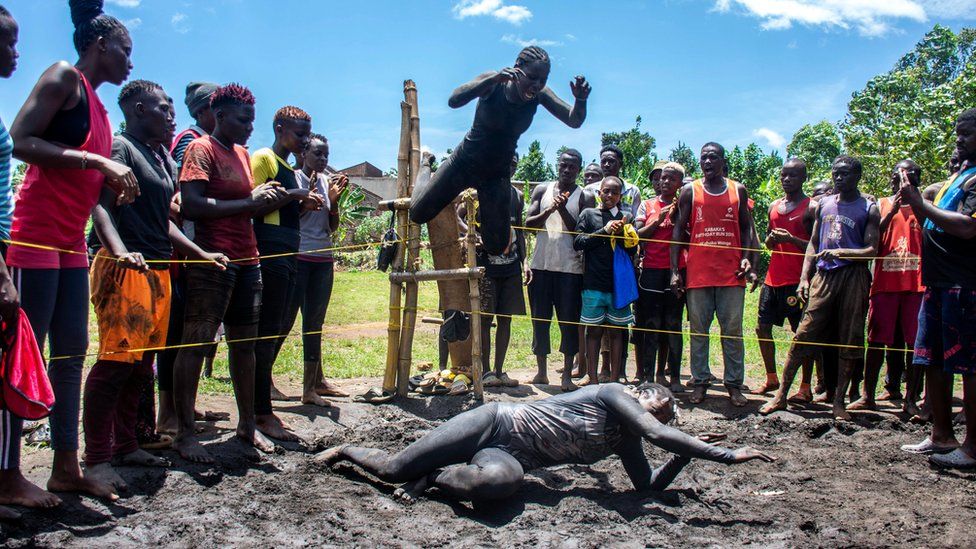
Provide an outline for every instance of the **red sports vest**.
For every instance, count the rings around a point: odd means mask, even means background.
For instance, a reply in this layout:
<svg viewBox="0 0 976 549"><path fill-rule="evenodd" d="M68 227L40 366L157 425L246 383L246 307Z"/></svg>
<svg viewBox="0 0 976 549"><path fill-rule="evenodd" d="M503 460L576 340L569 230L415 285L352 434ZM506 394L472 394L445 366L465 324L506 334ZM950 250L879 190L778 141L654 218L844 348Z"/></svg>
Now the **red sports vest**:
<svg viewBox="0 0 976 549"><path fill-rule="evenodd" d="M923 292L924 288L921 281L921 263L922 233L921 226L910 207L902 207L894 215L885 233L881 235L878 256L885 259L875 261L871 295L882 292ZM886 216L894 206L891 199L886 197L881 199L879 203L882 219Z"/></svg>
<svg viewBox="0 0 976 549"><path fill-rule="evenodd" d="M718 196L707 193L700 178L692 183L693 194L692 209L690 217L690 243L687 262L687 288L745 286L745 280L736 276L742 257L739 220L739 197L734 182L727 180L727 190Z"/></svg>
<svg viewBox="0 0 976 549"><path fill-rule="evenodd" d="M799 283L804 260L804 256L796 253L803 253L806 249L801 249L791 243L778 243L772 249L771 258L764 284L774 287L795 285ZM809 207L810 201L809 197L803 200L794 210L786 214L779 213L778 206L784 199L778 199L770 206L769 215L769 231L780 228L786 230L795 237L807 240L811 237L803 221Z"/></svg>

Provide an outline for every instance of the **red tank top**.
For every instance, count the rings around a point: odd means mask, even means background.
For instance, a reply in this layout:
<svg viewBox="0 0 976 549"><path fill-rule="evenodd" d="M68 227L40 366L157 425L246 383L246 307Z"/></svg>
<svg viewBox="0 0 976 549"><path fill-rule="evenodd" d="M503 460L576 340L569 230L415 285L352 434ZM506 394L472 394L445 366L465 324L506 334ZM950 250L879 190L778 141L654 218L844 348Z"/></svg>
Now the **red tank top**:
<svg viewBox="0 0 976 549"><path fill-rule="evenodd" d="M772 254L764 283L769 286L774 287L797 285L800 281L804 258L801 254L806 251L791 243L778 243L771 250ZM784 214L778 212L779 205L786 199L782 198L775 200L769 209L769 230L784 229L797 238L809 240L811 236L804 224L804 219L810 203L810 198L806 197L792 212Z"/></svg>
<svg viewBox="0 0 976 549"><path fill-rule="evenodd" d="M662 222L658 229L648 237L651 241L645 242L642 268L649 269L670 269L670 243L673 239L674 222L669 214ZM644 201L643 208L645 215L642 221L645 226L657 220L660 211L669 205L658 197L655 197ZM686 255L683 251L679 258L679 268L685 268L686 260Z"/></svg>
<svg viewBox="0 0 976 549"><path fill-rule="evenodd" d="M734 182L727 180L727 190L718 196L707 193L700 178L692 183L693 200L690 222L690 245L688 249L687 268L687 288L745 286L745 280L736 276L742 257L739 220L739 198Z"/></svg>
<svg viewBox="0 0 976 549"><path fill-rule="evenodd" d="M885 233L881 235L878 256L885 259L875 261L873 282L871 288L871 295L882 292L923 292L924 288L921 281L921 267L922 229L910 207L901 207L894 215ZM881 217L884 218L894 206L892 200L886 197L879 201Z"/></svg>
<svg viewBox="0 0 976 549"><path fill-rule="evenodd" d="M88 262L84 230L92 209L98 201L105 176L96 169L69 169L42 167L31 165L28 169L18 194L12 222L11 241L42 245L72 251L77 253L53 252L11 244L6 260L9 265L24 268L87 268ZM84 75L78 71L88 99L90 124L89 133L85 141L78 149L107 158L111 156L112 131L106 110Z"/></svg>

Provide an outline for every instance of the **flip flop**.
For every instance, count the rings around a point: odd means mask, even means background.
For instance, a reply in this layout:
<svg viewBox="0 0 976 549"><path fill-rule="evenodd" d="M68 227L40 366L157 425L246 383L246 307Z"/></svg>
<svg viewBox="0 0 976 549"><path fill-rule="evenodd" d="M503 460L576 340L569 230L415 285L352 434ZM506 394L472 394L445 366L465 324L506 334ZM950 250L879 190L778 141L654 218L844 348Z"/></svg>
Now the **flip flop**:
<svg viewBox="0 0 976 549"><path fill-rule="evenodd" d="M966 469L971 469L976 468L976 459L968 455L961 448L957 448L946 454L934 454L929 457L929 462L936 466L945 468Z"/></svg>
<svg viewBox="0 0 976 549"><path fill-rule="evenodd" d="M915 454L924 455L943 454L951 452L957 449L957 446L946 446L938 445L932 441L931 437L926 437L922 442L915 444L901 446L901 450Z"/></svg>
<svg viewBox="0 0 976 549"><path fill-rule="evenodd" d="M461 380L455 380L451 385L447 393L450 396L454 396L466 394L470 391L468 384Z"/></svg>
<svg viewBox="0 0 976 549"><path fill-rule="evenodd" d="M387 392L380 388L372 388L362 395L358 395L353 398L353 402L376 404L386 403L392 401L395 397L394 393Z"/></svg>

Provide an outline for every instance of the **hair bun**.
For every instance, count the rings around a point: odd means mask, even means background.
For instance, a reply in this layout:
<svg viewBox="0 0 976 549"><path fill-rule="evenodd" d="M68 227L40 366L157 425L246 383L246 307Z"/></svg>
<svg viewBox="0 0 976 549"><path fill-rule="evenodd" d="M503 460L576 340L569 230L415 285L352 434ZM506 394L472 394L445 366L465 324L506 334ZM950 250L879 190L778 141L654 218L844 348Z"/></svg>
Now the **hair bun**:
<svg viewBox="0 0 976 549"><path fill-rule="evenodd" d="M103 13L104 0L69 0L70 15L73 25L77 27L83 24L91 21Z"/></svg>

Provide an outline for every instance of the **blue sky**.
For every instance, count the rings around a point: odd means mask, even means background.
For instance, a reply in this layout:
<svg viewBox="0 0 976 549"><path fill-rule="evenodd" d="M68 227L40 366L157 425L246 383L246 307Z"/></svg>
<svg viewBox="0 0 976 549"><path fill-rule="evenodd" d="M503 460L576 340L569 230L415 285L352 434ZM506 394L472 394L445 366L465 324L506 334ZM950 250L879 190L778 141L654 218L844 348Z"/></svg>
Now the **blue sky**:
<svg viewBox="0 0 976 549"><path fill-rule="evenodd" d="M193 80L239 81L255 91L258 117L250 148L270 145L272 113L280 106L294 103L311 113L315 129L330 138L333 167L341 168L366 160L384 169L395 166L403 79L415 79L420 93L421 135L424 146L440 154L460 141L473 118L474 104L453 111L446 104L451 90L483 71L509 66L524 43L544 45L554 60L549 84L564 100L571 101L568 83L575 74L584 74L593 85L588 117L581 130L568 129L542 109L520 143L522 152L537 138L550 157L563 145L580 149L586 159L597 156L601 132L629 129L640 114L644 128L656 138L661 157L682 140L694 148L714 139L730 147L755 141L765 148L783 150L791 135L805 123L843 118L848 98L872 76L887 70L937 22L957 29L976 24L976 0L679 0L598 2L587 0L479 0L343 2L320 0L106 0L106 11L129 24L134 44L132 77L158 81L181 104L186 83ZM9 124L42 70L58 59L75 60L66 0L1 0L21 24L20 65L12 79L0 82L0 117ZM115 103L118 88L105 84L99 92L115 125L122 119ZM179 107L180 128L190 123L186 111Z"/></svg>

